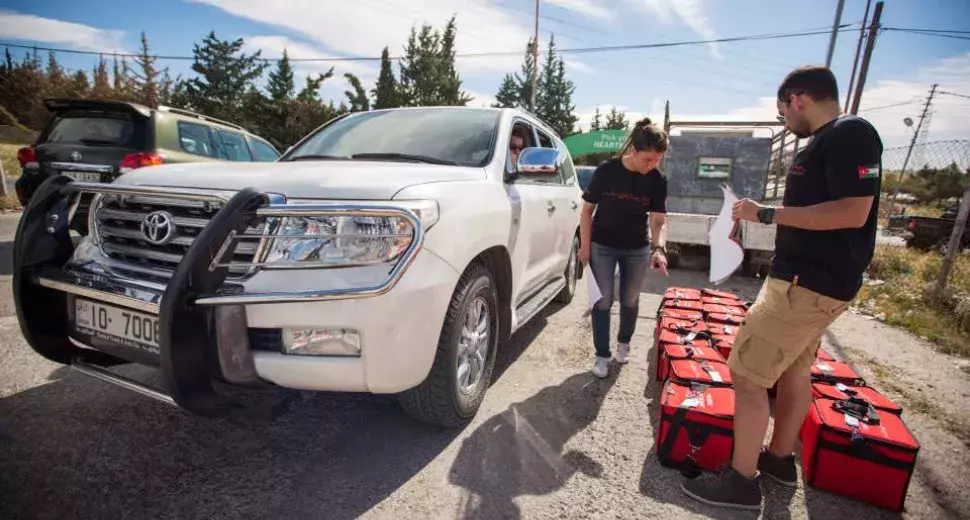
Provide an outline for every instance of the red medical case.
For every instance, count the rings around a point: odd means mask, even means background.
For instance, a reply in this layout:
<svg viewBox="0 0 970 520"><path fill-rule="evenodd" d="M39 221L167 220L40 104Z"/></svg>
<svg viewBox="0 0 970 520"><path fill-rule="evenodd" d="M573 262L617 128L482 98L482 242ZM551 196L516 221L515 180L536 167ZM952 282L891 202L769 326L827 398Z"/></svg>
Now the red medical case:
<svg viewBox="0 0 970 520"><path fill-rule="evenodd" d="M801 429L802 451L802 468L805 481L810 486L866 502L895 511L902 511L920 446L900 417L893 414L877 410L862 399L841 400L815 399Z"/></svg>
<svg viewBox="0 0 970 520"><path fill-rule="evenodd" d="M865 386L865 381L852 367L847 364L836 361L827 361L817 360L812 368L811 375L813 380L832 383L832 384L840 382L848 386Z"/></svg>
<svg viewBox="0 0 970 520"><path fill-rule="evenodd" d="M857 397L870 403L878 410L898 415L902 414L902 408L896 403L873 388L865 386L848 386L841 383L814 382L812 386L813 390L813 397L837 400L847 399L851 397Z"/></svg>
<svg viewBox="0 0 970 520"><path fill-rule="evenodd" d="M681 359L675 359L670 362L669 378L684 384L696 383L715 386L732 386L733 382L730 371L726 363L716 361Z"/></svg>
<svg viewBox="0 0 970 520"><path fill-rule="evenodd" d="M700 300L702 296L700 289L677 287L668 287L664 294L664 299L698 300Z"/></svg>
<svg viewBox="0 0 970 520"><path fill-rule="evenodd" d="M661 342L659 350L660 354L657 365L656 374L657 381L664 381L669 376L670 365L671 361L687 359L712 361L724 363L724 359L718 351L712 347L709 341L705 340L696 340L689 345L665 342Z"/></svg>
<svg viewBox="0 0 970 520"><path fill-rule="evenodd" d="M707 315L706 319L709 325L716 324L723 324L735 326L740 325L744 320L744 315L740 315L735 313L711 313Z"/></svg>
<svg viewBox="0 0 970 520"><path fill-rule="evenodd" d="M685 476L694 477L702 470L716 471L730 463L733 450L733 422L735 407L734 389L701 385L690 385L668 380L660 396L660 409L656 437L657 452L660 463L666 467L680 469Z"/></svg>

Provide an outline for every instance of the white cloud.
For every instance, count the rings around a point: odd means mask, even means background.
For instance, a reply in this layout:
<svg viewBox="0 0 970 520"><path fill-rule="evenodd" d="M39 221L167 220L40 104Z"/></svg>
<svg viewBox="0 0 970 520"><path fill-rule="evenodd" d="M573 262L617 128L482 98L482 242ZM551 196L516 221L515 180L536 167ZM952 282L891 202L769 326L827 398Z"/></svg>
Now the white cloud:
<svg viewBox="0 0 970 520"><path fill-rule="evenodd" d="M473 91L465 90L465 93L473 99L468 102L466 106L473 107L492 107L493 104L497 102L494 96Z"/></svg>
<svg viewBox="0 0 970 520"><path fill-rule="evenodd" d="M214 6L236 16L296 32L333 53L342 56L378 56L383 47L388 46L393 56L402 52L412 26L429 23L440 30L454 11L462 13L457 17L458 33L456 44L457 53L473 54L500 51L513 53L508 56L496 56L464 58L458 60L459 73L468 76L510 71L518 68L525 43L530 39L531 30L517 22L519 16L497 8L485 0L411 0L406 4L376 0L322 3L316 0L289 0L281 2L267 2L263 0L186 0Z"/></svg>
<svg viewBox="0 0 970 520"><path fill-rule="evenodd" d="M690 28L701 37L708 40L718 38L706 10L706 0L627 0L630 2L655 14L661 22L669 24L679 20ZM718 59L722 58L718 44L712 42L709 46L712 55Z"/></svg>
<svg viewBox="0 0 970 520"><path fill-rule="evenodd" d="M291 60L312 59L328 59L337 57L331 54L320 51L311 45L298 42L284 36L273 35L271 36L257 36L245 37L243 52L250 53L261 50L261 57L272 59L281 57L284 49ZM292 65L299 84L306 75L327 72L332 66L334 70L334 77L342 80L342 76L346 73L358 75L364 84L371 83L376 80L378 69L374 66L354 61L322 61L306 62L294 61Z"/></svg>
<svg viewBox="0 0 970 520"><path fill-rule="evenodd" d="M120 53L126 52L122 43L126 32L119 30L106 30L80 24L9 11L0 11L0 38L7 40L15 40L65 45L75 50L115 52Z"/></svg>
<svg viewBox="0 0 970 520"><path fill-rule="evenodd" d="M594 69L589 65L583 62L572 60L566 59L565 64L567 69L581 74L590 74L594 72Z"/></svg>
<svg viewBox="0 0 970 520"><path fill-rule="evenodd" d="M590 18L594 18L604 20L611 20L615 18L613 11L608 10L599 2L595 0L545 0L545 3L552 5L584 15Z"/></svg>
<svg viewBox="0 0 970 520"><path fill-rule="evenodd" d="M908 145L913 133L902 123L905 116L917 121L932 83L939 83L938 91L970 94L970 52L932 63L910 75L906 80L883 80L869 83L862 96L859 114L874 124L879 132L885 148L890 148ZM951 139L965 139L970 133L970 111L967 99L943 94L934 97L929 127L928 142ZM762 97L755 106L737 108L729 112L730 117L770 120L777 115L775 97ZM910 101L917 101L909 104L874 110L868 110ZM846 94L842 91L842 101Z"/></svg>

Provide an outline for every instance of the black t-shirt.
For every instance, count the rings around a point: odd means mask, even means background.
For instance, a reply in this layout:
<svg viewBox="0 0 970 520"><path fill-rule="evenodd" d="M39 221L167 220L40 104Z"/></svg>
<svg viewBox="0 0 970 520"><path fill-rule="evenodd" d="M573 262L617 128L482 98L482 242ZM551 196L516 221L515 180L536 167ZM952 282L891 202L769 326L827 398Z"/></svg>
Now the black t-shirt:
<svg viewBox="0 0 970 520"><path fill-rule="evenodd" d="M667 179L657 168L646 174L628 170L619 159L611 159L599 165L595 171L583 196L584 200L597 205L593 220L591 241L605 246L626 249L636 249L648 246L648 213L666 213Z"/></svg>
<svg viewBox="0 0 970 520"><path fill-rule="evenodd" d="M853 300L862 284L862 276L872 258L875 246L881 178L881 158L883 146L877 131L868 121L855 116L842 116L818 129L807 147L798 154L788 174L783 204L792 207L804 207L848 197L874 196L874 200L866 223L861 228L818 231L806 230L778 225L775 252L771 273L773 277L793 282L826 296L844 301Z"/></svg>

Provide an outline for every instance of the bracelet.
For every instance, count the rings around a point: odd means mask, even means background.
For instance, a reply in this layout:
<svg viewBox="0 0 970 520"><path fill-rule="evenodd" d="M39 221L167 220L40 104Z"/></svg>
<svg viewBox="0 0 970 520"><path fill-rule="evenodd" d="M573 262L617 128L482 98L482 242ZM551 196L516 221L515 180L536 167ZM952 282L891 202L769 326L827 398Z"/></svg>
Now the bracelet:
<svg viewBox="0 0 970 520"><path fill-rule="evenodd" d="M665 246L660 246L652 245L651 248L651 254L652 254L658 251L662 252L666 257L666 250Z"/></svg>

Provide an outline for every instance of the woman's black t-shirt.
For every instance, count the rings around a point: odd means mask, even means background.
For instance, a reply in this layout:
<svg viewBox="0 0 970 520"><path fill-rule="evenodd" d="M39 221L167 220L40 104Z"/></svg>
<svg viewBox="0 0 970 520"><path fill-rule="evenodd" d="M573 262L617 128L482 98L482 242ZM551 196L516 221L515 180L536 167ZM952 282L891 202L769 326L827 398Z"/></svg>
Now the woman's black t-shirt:
<svg viewBox="0 0 970 520"><path fill-rule="evenodd" d="M615 158L600 164L595 171L582 199L597 205L593 220L591 241L605 246L626 249L636 249L648 246L648 213L666 213L667 179L657 168L646 174L628 170L619 158Z"/></svg>

